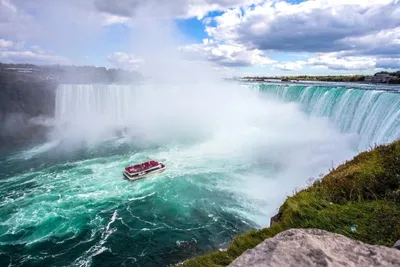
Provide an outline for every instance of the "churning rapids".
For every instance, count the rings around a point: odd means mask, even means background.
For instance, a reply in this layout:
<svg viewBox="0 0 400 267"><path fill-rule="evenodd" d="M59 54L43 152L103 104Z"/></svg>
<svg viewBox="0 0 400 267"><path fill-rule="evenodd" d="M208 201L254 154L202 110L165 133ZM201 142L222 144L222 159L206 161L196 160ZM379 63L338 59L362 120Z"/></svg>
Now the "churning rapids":
<svg viewBox="0 0 400 267"><path fill-rule="evenodd" d="M216 90L208 90L191 85L185 87L145 85L62 85L57 89L55 123L54 130L49 133L49 142L28 149L0 155L0 266L164 266L182 261L187 258L226 246L234 235L256 227L268 226L269 220L286 196L305 184L310 177L314 178L371 146L392 141L400 137L400 94L374 90L349 89L318 86L295 86L263 84L238 85L231 83ZM129 182L121 178L123 168L131 163L144 160L147 156L165 162L167 172L136 182Z"/></svg>

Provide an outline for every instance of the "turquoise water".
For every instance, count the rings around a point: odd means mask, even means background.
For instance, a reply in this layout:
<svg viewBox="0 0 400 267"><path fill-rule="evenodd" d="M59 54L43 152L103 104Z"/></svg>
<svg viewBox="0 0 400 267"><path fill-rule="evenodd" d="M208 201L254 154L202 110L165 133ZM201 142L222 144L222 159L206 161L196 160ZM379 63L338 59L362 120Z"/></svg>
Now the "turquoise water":
<svg viewBox="0 0 400 267"><path fill-rule="evenodd" d="M259 84L255 88L239 87L187 92L187 88L139 88L133 85L63 85L58 88L57 95L54 131L50 132L48 142L16 151L0 154L0 266L163 266L180 262L190 257L226 247L233 236L255 227L268 226L269 220L287 195L297 188L305 185L310 177L315 177L356 154L359 149L375 142L385 142L399 138L399 95L385 92L318 87L283 87ZM122 179L123 167L152 157L165 163L167 168L166 172L135 182Z"/></svg>
<svg viewBox="0 0 400 267"><path fill-rule="evenodd" d="M170 169L164 175L146 179L136 183L132 183L122 179L121 170L131 162L143 160L141 151L132 147L128 150L125 144L120 147L114 141L110 148L105 144L93 149L86 148L69 154L54 148L37 156L26 157L26 151L14 158L7 157L1 161L2 170L0 209L2 221L0 224L1 266L7 266L11 263L17 266L42 266L46 265L61 266L87 266L130 265L137 262L140 266L165 265L221 246L235 234L246 230L256 225L239 212L246 207L237 201L232 193L216 190L221 173L225 174L234 171L240 174L242 166L225 169L222 162L208 166L206 175L201 169L205 166L190 166L192 162L180 162L163 159ZM157 153L158 149L147 149L146 154ZM62 155L53 156L59 151ZM202 159L197 159L197 165Z"/></svg>

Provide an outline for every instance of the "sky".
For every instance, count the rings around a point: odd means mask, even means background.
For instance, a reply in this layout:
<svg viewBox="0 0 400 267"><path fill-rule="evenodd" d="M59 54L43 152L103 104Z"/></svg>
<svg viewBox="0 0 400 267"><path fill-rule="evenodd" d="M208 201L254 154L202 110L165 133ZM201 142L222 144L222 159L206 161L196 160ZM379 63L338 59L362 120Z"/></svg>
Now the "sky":
<svg viewBox="0 0 400 267"><path fill-rule="evenodd" d="M206 60L218 71L234 76L253 75L303 75L372 74L378 71L394 71L400 69L400 0L192 0L68 0L0 0L0 62L15 63L90 65L121 68L140 71L141 66L151 54L164 57L159 51L171 46L185 60L197 61Z"/></svg>

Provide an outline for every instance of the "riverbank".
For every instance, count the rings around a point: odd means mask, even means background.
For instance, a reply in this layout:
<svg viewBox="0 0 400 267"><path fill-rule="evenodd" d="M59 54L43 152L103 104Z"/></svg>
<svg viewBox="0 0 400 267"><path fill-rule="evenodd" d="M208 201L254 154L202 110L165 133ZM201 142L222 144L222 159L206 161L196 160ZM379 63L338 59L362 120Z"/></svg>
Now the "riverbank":
<svg viewBox="0 0 400 267"><path fill-rule="evenodd" d="M350 238L374 245L392 246L400 236L400 228L398 223L400 219L400 140L387 145L381 145L369 151L360 153L358 156L334 169L322 179L317 181L311 186L288 198L280 208L278 214L272 218L270 227L259 230L253 230L235 238L226 250L213 252L209 254L185 261L182 266L227 266L245 251L254 247L266 239L272 237L281 232L293 228L317 228L344 235Z"/></svg>

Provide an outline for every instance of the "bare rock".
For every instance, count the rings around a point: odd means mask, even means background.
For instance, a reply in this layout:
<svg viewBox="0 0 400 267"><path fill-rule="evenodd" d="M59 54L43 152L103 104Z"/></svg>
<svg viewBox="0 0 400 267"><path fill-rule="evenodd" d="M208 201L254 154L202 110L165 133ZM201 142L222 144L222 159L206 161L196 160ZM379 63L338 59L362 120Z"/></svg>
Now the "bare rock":
<svg viewBox="0 0 400 267"><path fill-rule="evenodd" d="M275 216L271 217L270 222L270 226L272 226L279 223L281 218L281 213L276 214Z"/></svg>
<svg viewBox="0 0 400 267"><path fill-rule="evenodd" d="M394 244L393 248L395 248L399 250L400 250L400 240L399 240Z"/></svg>
<svg viewBox="0 0 400 267"><path fill-rule="evenodd" d="M366 244L359 241L353 240L344 236L317 229L292 229L283 232L272 238L267 239L254 248L246 251L228 266L233 267L279 267L283 266L294 267L305 266L314 267L341 267L345 266L352 267L375 267L380 266L391 267L400 266L400 251L395 249L382 246L375 246Z"/></svg>

